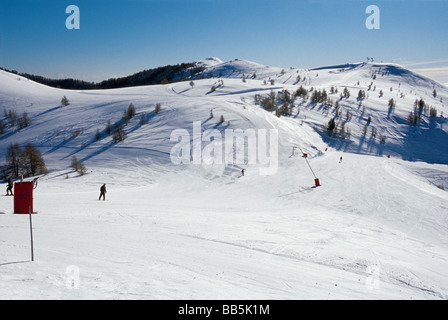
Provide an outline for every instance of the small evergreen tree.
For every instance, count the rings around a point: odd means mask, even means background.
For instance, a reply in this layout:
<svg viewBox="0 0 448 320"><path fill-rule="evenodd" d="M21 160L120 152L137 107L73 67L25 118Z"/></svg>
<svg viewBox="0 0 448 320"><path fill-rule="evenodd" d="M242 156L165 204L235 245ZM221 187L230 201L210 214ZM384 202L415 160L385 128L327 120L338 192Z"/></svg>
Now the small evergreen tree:
<svg viewBox="0 0 448 320"><path fill-rule="evenodd" d="M365 124L362 132L362 134L364 137L367 133L368 127L367 123L366 126Z"/></svg>
<svg viewBox="0 0 448 320"><path fill-rule="evenodd" d="M299 86L301 87L296 91L296 96L298 96L304 98L304 99L308 97L308 92L303 86Z"/></svg>
<svg viewBox="0 0 448 320"><path fill-rule="evenodd" d="M336 127L336 123L334 118L331 118L328 123L327 130L327 131L332 132L334 131Z"/></svg>
<svg viewBox="0 0 448 320"><path fill-rule="evenodd" d="M430 110L430 117L437 117L437 109L433 107L431 107Z"/></svg>
<svg viewBox="0 0 448 320"><path fill-rule="evenodd" d="M112 129L111 122L109 119L107 122L106 128L106 132L109 136L112 132Z"/></svg>
<svg viewBox="0 0 448 320"><path fill-rule="evenodd" d="M393 108L397 105L396 104L393 98L391 98L388 103L389 108Z"/></svg>
<svg viewBox="0 0 448 320"><path fill-rule="evenodd" d="M126 132L121 124L117 123L116 125L115 123L115 127L113 131L113 140L116 144L117 143L124 141L127 137L127 136Z"/></svg>
<svg viewBox="0 0 448 320"><path fill-rule="evenodd" d="M408 123L410 123L410 124L415 126L415 124L416 126L419 120L419 116L417 112L410 112L408 116Z"/></svg>
<svg viewBox="0 0 448 320"><path fill-rule="evenodd" d="M418 107L421 111L422 110L424 109L426 105L423 99L420 99L418 102Z"/></svg>
<svg viewBox="0 0 448 320"><path fill-rule="evenodd" d="M144 125L147 124L147 122L145 114L142 114L140 118L140 121L139 122L142 127Z"/></svg>
<svg viewBox="0 0 448 320"><path fill-rule="evenodd" d="M124 124L127 125L128 125L129 121L128 113L125 111L122 118Z"/></svg>
<svg viewBox="0 0 448 320"><path fill-rule="evenodd" d="M127 111L127 116L130 120L131 119L136 116L136 110L133 104L131 103L128 108Z"/></svg>
<svg viewBox="0 0 448 320"><path fill-rule="evenodd" d="M101 134L99 129L97 129L95 137L97 141L101 140Z"/></svg>
<svg viewBox="0 0 448 320"><path fill-rule="evenodd" d="M161 112L162 108L160 103L157 103L155 107L155 113L157 114Z"/></svg>
<svg viewBox="0 0 448 320"><path fill-rule="evenodd" d="M365 99L366 97L366 92L363 90L359 90L358 95L358 99Z"/></svg>
<svg viewBox="0 0 448 320"><path fill-rule="evenodd" d="M66 106L70 105L70 103L67 97L65 95L61 100L61 104L62 106Z"/></svg>

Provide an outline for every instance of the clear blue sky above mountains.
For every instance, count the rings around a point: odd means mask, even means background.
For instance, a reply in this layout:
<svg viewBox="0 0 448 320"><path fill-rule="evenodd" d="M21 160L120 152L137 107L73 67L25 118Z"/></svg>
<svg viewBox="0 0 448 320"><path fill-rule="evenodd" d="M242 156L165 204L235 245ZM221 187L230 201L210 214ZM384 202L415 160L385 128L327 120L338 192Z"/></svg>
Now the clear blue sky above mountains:
<svg viewBox="0 0 448 320"><path fill-rule="evenodd" d="M311 0L307 1L287 0L66 0L0 0L0 67L56 78L71 77L91 81L99 81L113 77L128 75L142 70L164 65L193 61L213 56L225 61L236 58L245 59L272 66L307 68L350 62L364 61L368 56L378 61L395 62L424 73L444 83L448 83L448 0L375 1L351 0ZM364 24L367 18L366 7L373 4L380 8L380 30L368 30ZM69 15L65 13L68 5L77 5L80 10L80 30L67 30L65 23Z"/></svg>

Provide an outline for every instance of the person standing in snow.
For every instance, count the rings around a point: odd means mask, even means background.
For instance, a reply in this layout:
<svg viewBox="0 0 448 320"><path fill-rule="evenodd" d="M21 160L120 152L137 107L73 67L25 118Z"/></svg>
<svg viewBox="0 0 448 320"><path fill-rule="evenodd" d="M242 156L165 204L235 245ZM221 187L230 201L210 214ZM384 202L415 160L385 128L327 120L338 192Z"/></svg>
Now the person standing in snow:
<svg viewBox="0 0 448 320"><path fill-rule="evenodd" d="M342 157L341 155L339 162L340 163L342 163Z"/></svg>
<svg viewBox="0 0 448 320"><path fill-rule="evenodd" d="M13 183L10 177L8 180L7 192L7 196L12 195L13 195L13 190L12 192L13 187Z"/></svg>
<svg viewBox="0 0 448 320"><path fill-rule="evenodd" d="M100 189L100 195L99 199L100 201L102 197L104 201L105 200L105 196L107 192L106 187L106 183L105 185L104 183Z"/></svg>

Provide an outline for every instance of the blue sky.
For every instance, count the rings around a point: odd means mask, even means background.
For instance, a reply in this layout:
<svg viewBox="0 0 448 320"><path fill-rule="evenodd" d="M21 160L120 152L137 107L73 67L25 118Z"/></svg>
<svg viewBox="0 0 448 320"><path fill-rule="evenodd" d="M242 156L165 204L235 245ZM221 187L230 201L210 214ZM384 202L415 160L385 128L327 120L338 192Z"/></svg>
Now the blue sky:
<svg viewBox="0 0 448 320"><path fill-rule="evenodd" d="M237 58L250 60L270 66L308 68L365 60L372 56L376 61L395 62L429 75L444 83L448 83L448 0L393 0L385 1L339 0L158 0L0 0L0 67L56 78L72 77L90 81L99 81L113 77L128 75L142 70L164 65L193 61L213 56L225 61ZM380 30L368 30L364 24L368 16L365 12L368 5L377 5L380 10ZM77 5L80 10L80 30L67 30L65 23L69 15L65 13L68 5Z"/></svg>

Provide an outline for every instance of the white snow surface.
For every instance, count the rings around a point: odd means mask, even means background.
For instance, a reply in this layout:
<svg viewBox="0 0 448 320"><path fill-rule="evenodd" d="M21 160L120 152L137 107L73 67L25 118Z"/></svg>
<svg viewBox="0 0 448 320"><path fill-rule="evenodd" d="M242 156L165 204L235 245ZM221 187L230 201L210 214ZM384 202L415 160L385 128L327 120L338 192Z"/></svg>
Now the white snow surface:
<svg viewBox="0 0 448 320"><path fill-rule="evenodd" d="M0 299L448 299L448 193L440 187L448 188L447 88L397 65L357 63L311 70L274 68L243 60L223 62L216 57L199 61L205 68L204 79L170 84L109 90L78 91L49 88L16 75L0 71L0 109L29 113L32 125L22 130L6 126L0 145L2 163L9 144L32 142L43 154L50 173L40 177L34 196L33 226L35 261L30 260L29 216L13 214L13 197L0 196ZM174 165L169 157L175 143L169 140L174 129L185 129L192 134L194 121L202 122L202 130L215 129L224 134L226 129L278 129L278 171L272 175L260 175L261 164L208 165L204 164ZM352 97L340 100L342 120L349 111L353 117L345 123L351 130L350 140L330 137L322 128L335 114L335 109L297 99L291 116L277 117L254 103L255 93L265 97L273 90L294 92L301 85L307 88L324 89L335 102L346 86ZM118 122L131 102L138 112L126 127L128 139L116 145L105 132L107 121ZM426 110L418 127L412 127L406 122L415 100L422 98L439 112L433 119ZM89 173L81 177L69 167L74 155L85 163ZM302 148L322 186L314 188L314 176L295 145ZM388 138L384 144L370 135L371 126ZM99 187L107 183L106 201L98 201ZM361 88L369 94L360 107L356 96ZM372 120L367 135L361 134L369 116ZM71 101L69 106L59 106L64 94ZM397 106L389 112L387 101L394 98ZM143 113L149 122L141 127L138 121ZM153 109L158 102L163 110L157 116ZM99 141L94 138L98 128L103 138ZM338 94L330 94L331 85L338 89ZM224 124L219 122L221 114L226 118Z"/></svg>

